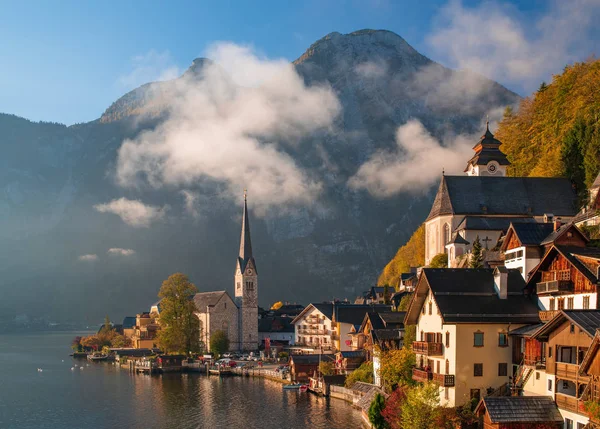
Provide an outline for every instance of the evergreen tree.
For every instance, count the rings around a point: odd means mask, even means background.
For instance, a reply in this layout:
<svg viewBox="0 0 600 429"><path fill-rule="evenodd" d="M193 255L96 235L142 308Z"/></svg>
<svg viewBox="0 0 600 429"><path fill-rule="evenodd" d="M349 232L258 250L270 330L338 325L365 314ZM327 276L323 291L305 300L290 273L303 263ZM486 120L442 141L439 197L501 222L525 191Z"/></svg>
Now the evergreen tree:
<svg viewBox="0 0 600 429"><path fill-rule="evenodd" d="M369 421L374 429L386 429L388 426L386 421L382 415L382 412L385 407L385 398L379 393L377 393L370 406L368 412Z"/></svg>
<svg viewBox="0 0 600 429"><path fill-rule="evenodd" d="M588 138L585 123L581 118L579 118L564 138L561 149L561 158L564 169L564 175L570 179L574 183L581 199L585 195L586 191L585 182L586 177L584 165L584 154L586 150L586 145Z"/></svg>
<svg viewBox="0 0 600 429"><path fill-rule="evenodd" d="M538 89L538 93L545 91L547 89L547 85L546 82L542 82L539 87Z"/></svg>
<svg viewBox="0 0 600 429"><path fill-rule="evenodd" d="M480 236L476 236L473 246L471 258L470 263L470 268L483 268L483 252L479 237Z"/></svg>
<svg viewBox="0 0 600 429"><path fill-rule="evenodd" d="M384 285L384 290L383 294L384 302L386 305L389 305L391 301L390 286L387 284Z"/></svg>

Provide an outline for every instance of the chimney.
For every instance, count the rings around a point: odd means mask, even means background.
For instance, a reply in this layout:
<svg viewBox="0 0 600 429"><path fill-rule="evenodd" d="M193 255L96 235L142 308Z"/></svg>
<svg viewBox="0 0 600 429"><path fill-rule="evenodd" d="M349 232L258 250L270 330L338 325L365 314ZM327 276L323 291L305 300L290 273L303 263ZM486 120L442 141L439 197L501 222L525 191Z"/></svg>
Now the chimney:
<svg viewBox="0 0 600 429"><path fill-rule="evenodd" d="M554 231L558 230L561 226L562 225L560 216L554 219Z"/></svg>
<svg viewBox="0 0 600 429"><path fill-rule="evenodd" d="M494 287L497 294L500 299L507 299L508 292L507 287L508 289L508 283L507 279L508 275L508 272L507 268L503 266L499 266L494 269Z"/></svg>

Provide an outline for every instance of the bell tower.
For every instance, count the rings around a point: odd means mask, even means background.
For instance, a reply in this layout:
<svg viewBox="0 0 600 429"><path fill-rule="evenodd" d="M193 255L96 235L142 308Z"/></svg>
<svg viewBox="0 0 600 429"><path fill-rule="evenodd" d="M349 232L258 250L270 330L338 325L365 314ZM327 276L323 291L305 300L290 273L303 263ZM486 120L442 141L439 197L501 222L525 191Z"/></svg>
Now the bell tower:
<svg viewBox="0 0 600 429"><path fill-rule="evenodd" d="M240 246L239 253L236 264L236 269L234 278L235 284L235 300L238 307L238 323L239 343L242 351L254 351L258 349L258 277L255 260L253 256L250 232L250 228L247 205L247 194L244 190L244 200Z"/></svg>
<svg viewBox="0 0 600 429"><path fill-rule="evenodd" d="M474 147L475 155L470 159L464 172L470 176L489 176L502 177L506 176L506 168L510 163L505 155L499 148L502 143L496 139L489 129L489 119L486 125L486 131L479 141Z"/></svg>

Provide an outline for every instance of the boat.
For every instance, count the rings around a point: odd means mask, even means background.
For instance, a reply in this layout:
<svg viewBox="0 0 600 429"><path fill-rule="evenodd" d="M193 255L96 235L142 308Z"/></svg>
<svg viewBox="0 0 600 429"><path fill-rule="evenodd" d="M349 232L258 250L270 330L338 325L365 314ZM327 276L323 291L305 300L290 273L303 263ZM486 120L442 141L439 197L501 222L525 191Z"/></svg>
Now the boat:
<svg viewBox="0 0 600 429"><path fill-rule="evenodd" d="M299 383L297 383L293 384L283 385L283 389L287 389L285 390L292 389L300 389L303 385Z"/></svg>
<svg viewBox="0 0 600 429"><path fill-rule="evenodd" d="M87 359L91 361L104 361L108 359L108 355L100 353L95 353L93 354L89 354L87 355Z"/></svg>

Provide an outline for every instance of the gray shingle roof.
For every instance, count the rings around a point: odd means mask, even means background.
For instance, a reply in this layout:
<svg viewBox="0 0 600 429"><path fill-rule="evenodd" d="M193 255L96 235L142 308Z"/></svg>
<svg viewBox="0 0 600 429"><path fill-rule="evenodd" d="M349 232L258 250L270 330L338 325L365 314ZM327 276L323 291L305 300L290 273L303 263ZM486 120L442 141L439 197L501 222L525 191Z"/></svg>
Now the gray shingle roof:
<svg viewBox="0 0 600 429"><path fill-rule="evenodd" d="M482 399L477 408L479 410L482 404L486 408L492 423L540 423L563 422L563 419L557 407L552 398L545 396L521 396L491 397L489 396Z"/></svg>
<svg viewBox="0 0 600 429"><path fill-rule="evenodd" d="M525 246L538 246L554 231L554 226L552 223L522 222L513 222L512 226L520 242Z"/></svg>
<svg viewBox="0 0 600 429"><path fill-rule="evenodd" d="M334 319L336 322L347 323L360 326L366 314L370 312L374 312L391 311L391 306L382 304L372 305L359 305L336 303L334 307Z"/></svg>
<svg viewBox="0 0 600 429"><path fill-rule="evenodd" d="M470 230L480 230L503 231L507 231L511 223L514 222L535 223L534 218L512 217L495 217L473 216L465 216L463 219L455 229L455 231L460 231L465 229Z"/></svg>
<svg viewBox="0 0 600 429"><path fill-rule="evenodd" d="M544 245L552 243L569 230L572 230L575 234L579 234L583 237L585 241L589 241L587 237L572 223L568 223L563 225L555 231L553 229L548 235L540 244Z"/></svg>
<svg viewBox="0 0 600 429"><path fill-rule="evenodd" d="M124 318L122 323L123 329L130 329L134 327L136 323L136 317L130 316L128 316Z"/></svg>
<svg viewBox="0 0 600 429"><path fill-rule="evenodd" d="M600 329L600 310L563 310L566 316L570 319L585 331L592 337L594 336L597 329Z"/></svg>
<svg viewBox="0 0 600 429"><path fill-rule="evenodd" d="M541 216L547 213L552 213L557 216L575 216L577 212L576 206L577 198L569 179L561 178L515 177L463 176L443 176L430 213L427 219L447 214L483 215Z"/></svg>
<svg viewBox="0 0 600 429"><path fill-rule="evenodd" d="M205 312L208 305L209 306L215 306L224 295L228 295L226 291L214 291L212 292L203 292L195 294L193 298L196 307L199 312Z"/></svg>

